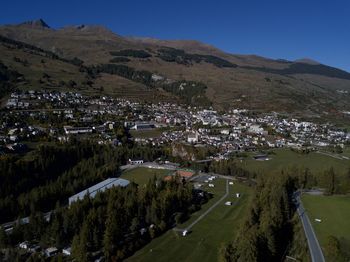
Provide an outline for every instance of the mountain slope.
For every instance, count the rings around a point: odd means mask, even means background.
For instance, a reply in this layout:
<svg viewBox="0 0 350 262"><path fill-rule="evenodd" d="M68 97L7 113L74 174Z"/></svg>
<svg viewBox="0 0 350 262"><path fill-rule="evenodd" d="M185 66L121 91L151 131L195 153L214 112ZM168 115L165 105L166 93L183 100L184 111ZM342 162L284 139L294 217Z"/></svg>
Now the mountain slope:
<svg viewBox="0 0 350 262"><path fill-rule="evenodd" d="M296 61L274 60L252 55L235 55L226 53L212 46L195 41L171 40L160 40L148 38L122 37L101 26L71 26L56 30L49 27L43 20L15 25L0 26L0 35L13 39L31 44L52 52L63 58L71 60L76 57L82 60L84 66L91 68L96 73L93 85L98 85L102 83L109 86L108 90L113 94L114 85L116 90L115 95L124 96L132 92L128 87L137 85L137 89L150 90L160 90L165 97L176 95L181 98L178 92L164 85L184 80L197 82L204 86L205 95L218 109L237 107L241 107L267 111L271 110L310 116L321 116L326 113L337 114L342 111L349 111L350 97L346 92L338 91L350 91L350 73L324 65L308 59ZM97 70L95 66L111 64L118 65L119 71L112 76ZM155 75L162 81L150 79L147 83L140 78L140 72L147 72L148 76ZM121 64L129 72L133 72L133 76L127 76L120 73ZM188 101L194 101L195 95ZM121 76L124 82L121 86ZM138 97L136 92L132 97Z"/></svg>

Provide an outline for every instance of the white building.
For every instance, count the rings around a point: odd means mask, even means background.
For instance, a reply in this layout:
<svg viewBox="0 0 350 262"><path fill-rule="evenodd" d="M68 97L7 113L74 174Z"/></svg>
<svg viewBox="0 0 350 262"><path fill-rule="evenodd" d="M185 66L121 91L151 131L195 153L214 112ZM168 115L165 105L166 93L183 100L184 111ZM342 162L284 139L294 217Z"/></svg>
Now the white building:
<svg viewBox="0 0 350 262"><path fill-rule="evenodd" d="M192 133L189 133L187 138L187 142L190 143L197 143L198 141L198 133L196 132Z"/></svg>
<svg viewBox="0 0 350 262"><path fill-rule="evenodd" d="M62 249L62 253L67 256L70 256L71 254L71 247L67 247L67 248Z"/></svg>
<svg viewBox="0 0 350 262"><path fill-rule="evenodd" d="M58 249L55 247L50 247L46 249L45 249L44 253L46 257L51 257L57 254L58 253Z"/></svg>
<svg viewBox="0 0 350 262"><path fill-rule="evenodd" d="M91 133L93 131L91 127L78 127L64 126L64 130L66 134L78 134Z"/></svg>
<svg viewBox="0 0 350 262"><path fill-rule="evenodd" d="M120 178L109 178L93 186L74 195L69 198L69 205L79 200L85 199L83 198L88 195L91 199L95 197L97 193L102 192L113 187L122 186L120 187L125 187L130 183L128 180Z"/></svg>
<svg viewBox="0 0 350 262"><path fill-rule="evenodd" d="M145 163L144 162L144 160L140 159L129 159L128 162L130 165L137 165Z"/></svg>

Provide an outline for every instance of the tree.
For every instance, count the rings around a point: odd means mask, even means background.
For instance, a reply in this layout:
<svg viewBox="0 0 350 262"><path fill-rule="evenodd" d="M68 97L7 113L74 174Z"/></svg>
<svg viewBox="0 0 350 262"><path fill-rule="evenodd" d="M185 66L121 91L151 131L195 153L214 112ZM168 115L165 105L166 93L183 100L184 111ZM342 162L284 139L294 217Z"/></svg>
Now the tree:
<svg viewBox="0 0 350 262"><path fill-rule="evenodd" d="M8 243L8 239L5 231L3 228L3 227L0 226L0 250L6 247Z"/></svg>
<svg viewBox="0 0 350 262"><path fill-rule="evenodd" d="M342 252L340 243L338 239L334 236L331 235L327 237L326 248L326 252L328 257L332 257L334 260L335 261L343 261L344 256ZM344 260L345 262L345 259Z"/></svg>
<svg viewBox="0 0 350 262"><path fill-rule="evenodd" d="M135 232L139 229L140 225L140 221L138 217L134 217L132 220L131 224L130 229L132 232Z"/></svg>
<svg viewBox="0 0 350 262"><path fill-rule="evenodd" d="M257 261L258 259L258 238L259 238L257 226L253 226L243 235L238 247L238 251L240 259L239 261Z"/></svg>
<svg viewBox="0 0 350 262"><path fill-rule="evenodd" d="M335 173L333 167L332 167L325 173L326 179L326 193L330 195L333 195L335 193L336 183L336 178Z"/></svg>
<svg viewBox="0 0 350 262"><path fill-rule="evenodd" d="M346 174L345 179L345 189L348 193L350 190L350 167L349 167Z"/></svg>
<svg viewBox="0 0 350 262"><path fill-rule="evenodd" d="M72 245L72 255L77 261L82 262L88 261L87 251L86 244L86 230L85 228L83 232L83 229L80 234L76 234L73 238Z"/></svg>

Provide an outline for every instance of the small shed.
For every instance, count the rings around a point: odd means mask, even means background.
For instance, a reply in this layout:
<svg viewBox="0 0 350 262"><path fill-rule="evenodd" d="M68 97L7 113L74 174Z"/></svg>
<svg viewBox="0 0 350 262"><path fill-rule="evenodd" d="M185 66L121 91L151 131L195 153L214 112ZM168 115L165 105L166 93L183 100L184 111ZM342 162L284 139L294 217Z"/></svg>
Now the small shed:
<svg viewBox="0 0 350 262"><path fill-rule="evenodd" d="M51 257L57 254L58 253L58 249L55 247L50 247L46 249L45 249L44 253L46 257Z"/></svg>

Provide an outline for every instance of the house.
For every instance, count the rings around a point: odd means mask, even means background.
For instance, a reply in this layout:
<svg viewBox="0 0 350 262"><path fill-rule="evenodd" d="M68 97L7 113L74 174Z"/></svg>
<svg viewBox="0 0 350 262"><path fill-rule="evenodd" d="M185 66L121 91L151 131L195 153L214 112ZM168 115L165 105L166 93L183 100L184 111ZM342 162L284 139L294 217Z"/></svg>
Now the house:
<svg viewBox="0 0 350 262"><path fill-rule="evenodd" d="M212 188L215 187L215 186L216 185L212 184L207 185Z"/></svg>
<svg viewBox="0 0 350 262"><path fill-rule="evenodd" d="M28 241L25 241L19 244L19 248L25 249L29 251L30 252L38 252L40 250L40 246L36 244L32 244Z"/></svg>
<svg viewBox="0 0 350 262"><path fill-rule="evenodd" d="M143 164L144 162L144 160L140 159L129 159L128 162L130 165L134 165Z"/></svg>
<svg viewBox="0 0 350 262"><path fill-rule="evenodd" d="M130 129L139 130L150 130L155 128L155 125L150 123L136 123L135 125L130 128Z"/></svg>
<svg viewBox="0 0 350 262"><path fill-rule="evenodd" d="M46 257L51 257L57 254L58 254L58 249L55 247L50 247L46 249L45 249L44 253Z"/></svg>
<svg viewBox="0 0 350 262"><path fill-rule="evenodd" d="M90 127L76 127L68 126L64 126L64 130L66 134L79 134L92 133L93 129Z"/></svg>
<svg viewBox="0 0 350 262"><path fill-rule="evenodd" d="M189 133L187 138L187 142L190 143L197 143L198 141L198 133L196 132L192 133Z"/></svg>
<svg viewBox="0 0 350 262"><path fill-rule="evenodd" d="M18 136L16 135L12 135L10 136L9 137L10 141L15 142L18 140Z"/></svg>
<svg viewBox="0 0 350 262"><path fill-rule="evenodd" d="M240 197L240 193L236 193L236 197L239 198Z"/></svg>
<svg viewBox="0 0 350 262"><path fill-rule="evenodd" d="M70 256L71 254L71 247L67 247L63 249L62 248L62 253L67 256Z"/></svg>
<svg viewBox="0 0 350 262"><path fill-rule="evenodd" d="M188 230L184 230L182 233L183 236L186 236L188 234Z"/></svg>
<svg viewBox="0 0 350 262"><path fill-rule="evenodd" d="M231 182L229 182L229 185L233 185L234 184L231 180Z"/></svg>
<svg viewBox="0 0 350 262"><path fill-rule="evenodd" d="M224 129L219 132L224 135L229 135L230 134L230 130L228 129Z"/></svg>
<svg viewBox="0 0 350 262"><path fill-rule="evenodd" d="M231 206L232 204L232 202L228 201L226 202L225 203L226 206Z"/></svg>
<svg viewBox="0 0 350 262"><path fill-rule="evenodd" d="M147 229L145 228L141 228L139 231L141 235L144 235L147 231Z"/></svg>
<svg viewBox="0 0 350 262"><path fill-rule="evenodd" d="M20 248L25 249L29 249L30 245L28 241L25 241L19 244L19 246Z"/></svg>

